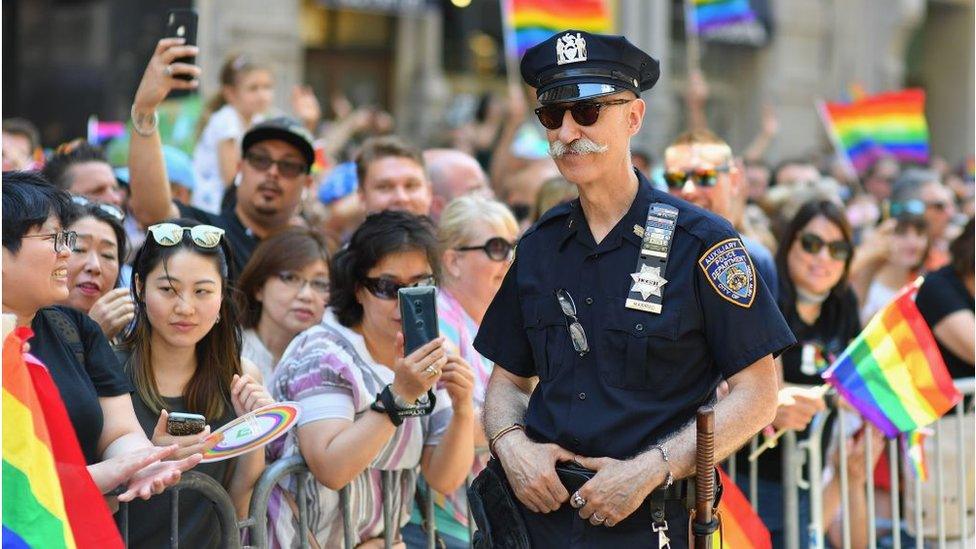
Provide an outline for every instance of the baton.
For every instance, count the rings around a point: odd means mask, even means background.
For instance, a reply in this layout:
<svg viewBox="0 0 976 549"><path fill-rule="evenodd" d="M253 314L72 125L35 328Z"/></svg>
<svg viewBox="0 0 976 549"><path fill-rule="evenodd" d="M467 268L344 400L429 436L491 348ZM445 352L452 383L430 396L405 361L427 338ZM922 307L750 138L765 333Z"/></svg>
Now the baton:
<svg viewBox="0 0 976 549"><path fill-rule="evenodd" d="M708 549L710 545L710 539L718 524L712 514L715 495L714 444L714 410L709 406L702 406L697 412L696 476L695 481L695 511L692 529L694 533L694 549Z"/></svg>

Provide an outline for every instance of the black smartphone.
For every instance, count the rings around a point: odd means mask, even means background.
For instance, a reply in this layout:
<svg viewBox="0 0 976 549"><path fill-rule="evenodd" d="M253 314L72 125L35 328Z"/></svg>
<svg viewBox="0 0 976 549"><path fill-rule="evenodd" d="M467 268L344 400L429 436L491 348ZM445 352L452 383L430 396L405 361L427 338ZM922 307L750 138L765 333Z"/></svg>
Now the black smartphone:
<svg viewBox="0 0 976 549"><path fill-rule="evenodd" d="M439 333L438 320L436 309L436 288L432 286L418 286L399 289L398 293L402 327L404 337L405 355L408 355L421 346L438 337Z"/></svg>
<svg viewBox="0 0 976 549"><path fill-rule="evenodd" d="M185 8L171 9L167 14L166 37L184 38L186 45L197 45L197 35L198 17L197 12L193 9ZM195 57L189 57L176 58L174 62L180 63L195 64ZM173 76L176 78L189 81L193 78L188 75L179 74Z"/></svg>
<svg viewBox="0 0 976 549"><path fill-rule="evenodd" d="M167 427L167 433L176 436L182 436L198 434L204 430L206 423L206 419L203 415L179 412L171 412L168 414Z"/></svg>

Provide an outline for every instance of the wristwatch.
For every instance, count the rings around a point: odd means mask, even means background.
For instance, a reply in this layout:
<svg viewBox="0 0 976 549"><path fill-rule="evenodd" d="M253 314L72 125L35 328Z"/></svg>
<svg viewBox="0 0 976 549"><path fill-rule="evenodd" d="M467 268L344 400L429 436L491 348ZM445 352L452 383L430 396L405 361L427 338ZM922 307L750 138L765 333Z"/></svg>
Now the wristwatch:
<svg viewBox="0 0 976 549"><path fill-rule="evenodd" d="M396 401L395 395L392 390L392 384L389 384L377 395L375 400L370 406L371 409L378 412L387 414L394 425L397 426L401 425L405 417L412 417L428 415L432 412L436 403L436 397L430 389L425 396L426 403L422 403L418 398L418 404L411 406L401 407Z"/></svg>
<svg viewBox="0 0 976 549"><path fill-rule="evenodd" d="M413 403L411 403L396 393L390 384L389 387L397 408L402 409L413 408L419 406L426 406L430 399L426 393L423 395Z"/></svg>

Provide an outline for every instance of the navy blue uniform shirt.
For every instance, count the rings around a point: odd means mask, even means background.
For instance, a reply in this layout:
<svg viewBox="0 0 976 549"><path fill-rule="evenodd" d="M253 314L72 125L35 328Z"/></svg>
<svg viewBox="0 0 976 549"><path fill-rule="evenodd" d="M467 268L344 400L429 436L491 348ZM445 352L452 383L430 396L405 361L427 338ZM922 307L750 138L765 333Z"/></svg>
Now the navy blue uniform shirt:
<svg viewBox="0 0 976 549"><path fill-rule="evenodd" d="M540 378L524 417L527 434L538 442L552 442L579 455L627 459L643 451L692 420L698 407L712 400L717 384L769 354L776 354L796 342L766 285L754 270L736 231L726 220L653 188L645 177L638 173L639 189L628 212L599 245L595 243L578 200L552 208L520 240L514 261L483 320L474 344L480 353L515 376ZM679 210L666 271L660 315L626 308L624 304L637 269L642 232L651 202L670 204ZM574 350L564 313L555 297L556 289L566 289L576 304L577 316L586 333L590 351L582 355ZM751 283L745 297L731 294L718 273L723 259L737 260L750 271ZM716 260L715 250L729 250Z"/></svg>

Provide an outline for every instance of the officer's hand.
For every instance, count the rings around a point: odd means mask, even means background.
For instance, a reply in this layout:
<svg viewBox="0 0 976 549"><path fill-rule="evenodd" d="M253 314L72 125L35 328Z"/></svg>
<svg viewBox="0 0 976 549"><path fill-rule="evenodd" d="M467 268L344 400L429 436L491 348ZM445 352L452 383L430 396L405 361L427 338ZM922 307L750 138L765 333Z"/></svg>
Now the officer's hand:
<svg viewBox="0 0 976 549"><path fill-rule="evenodd" d="M558 510L570 496L555 472L555 464L559 461L571 461L575 459L574 454L554 444L541 444L533 442L521 431L514 431L495 442L495 450L508 478L510 484L519 500L532 512L545 513Z"/></svg>
<svg viewBox="0 0 976 549"><path fill-rule="evenodd" d="M819 412L825 409L826 405L819 388L786 387L779 390L777 412L772 425L777 429L802 430L806 428L814 416Z"/></svg>
<svg viewBox="0 0 976 549"><path fill-rule="evenodd" d="M394 376L393 389L394 393L410 402L414 402L427 392L440 378L443 369L447 361L447 355L444 345L445 340L442 336L435 339L418 348L409 355L404 357L404 339L402 333L398 333L396 338L395 349L396 362L394 368Z"/></svg>
<svg viewBox="0 0 976 549"><path fill-rule="evenodd" d="M648 475L644 468L629 460L623 461L610 458L593 458L577 457L576 461L585 467L595 470L597 474L580 488L579 493L586 503L578 512L583 519L589 520L591 524L612 527L632 514L647 497L659 482L651 479L659 479L660 475Z"/></svg>

